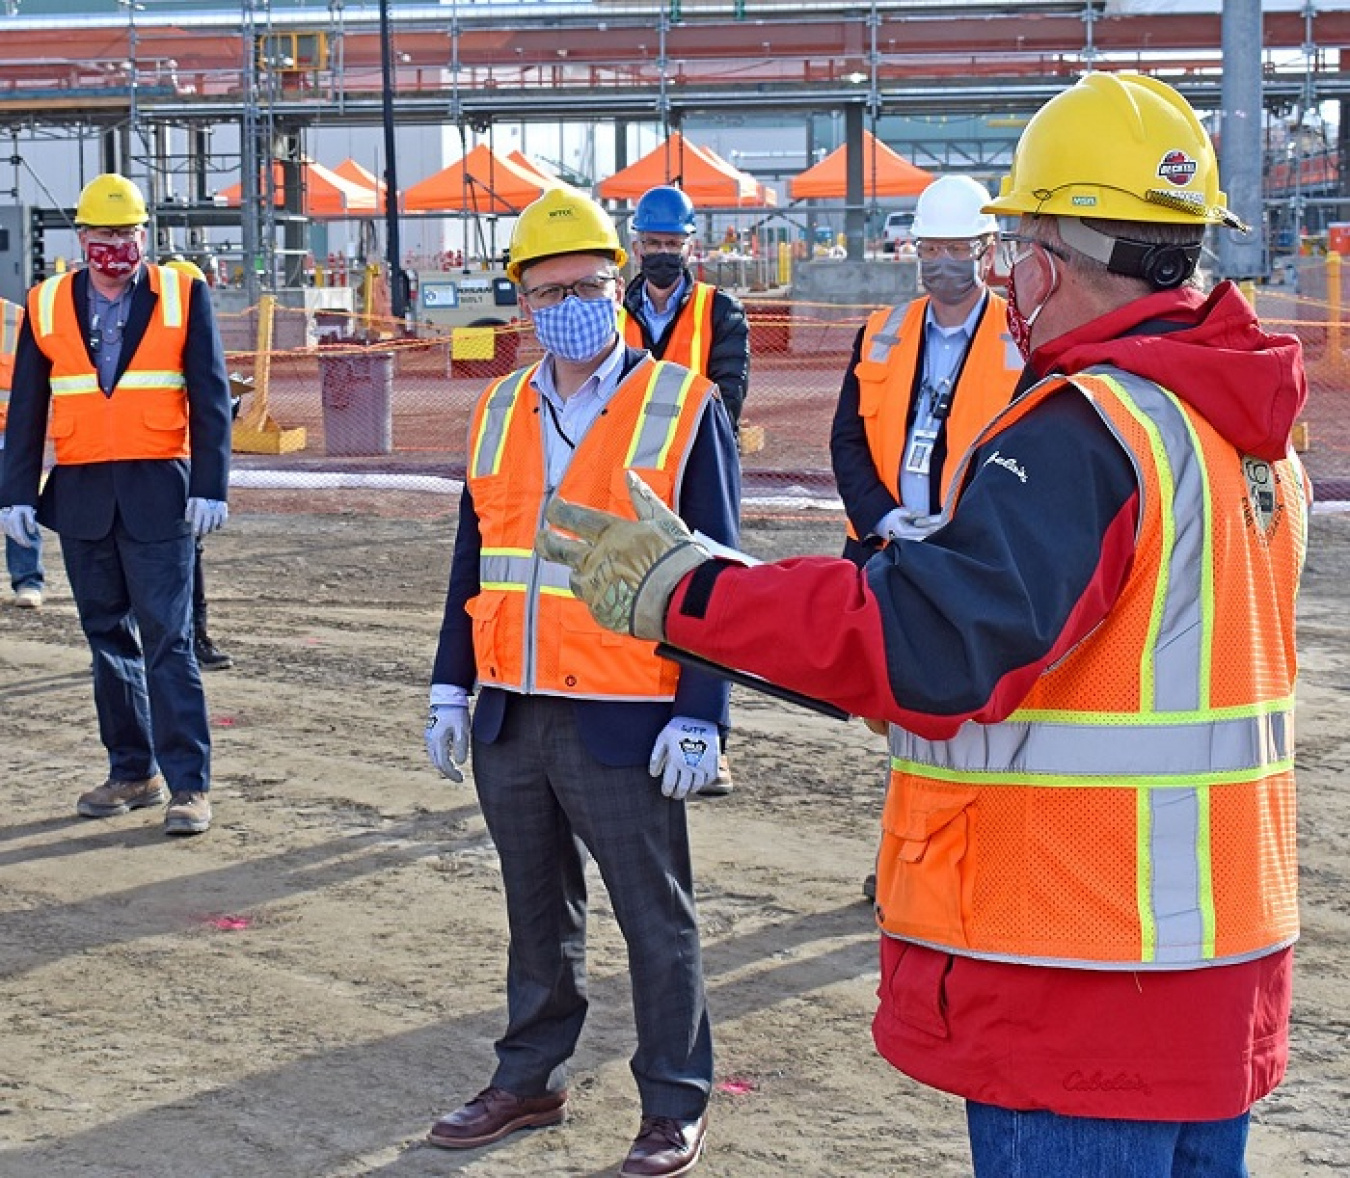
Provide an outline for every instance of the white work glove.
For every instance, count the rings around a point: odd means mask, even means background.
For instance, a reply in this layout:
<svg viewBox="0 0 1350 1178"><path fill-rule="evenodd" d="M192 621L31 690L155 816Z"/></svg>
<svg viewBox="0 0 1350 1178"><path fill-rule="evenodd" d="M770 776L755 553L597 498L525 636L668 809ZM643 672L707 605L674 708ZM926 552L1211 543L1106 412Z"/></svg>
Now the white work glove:
<svg viewBox="0 0 1350 1178"><path fill-rule="evenodd" d="M465 764L469 755L469 709L467 704L444 704L432 703L425 730L425 743L430 760L443 776L456 783L463 783L464 777L458 766Z"/></svg>
<svg viewBox="0 0 1350 1178"><path fill-rule="evenodd" d="M202 498L191 497L187 500L185 517L195 537L200 538L223 527L228 518L228 506L226 502Z"/></svg>
<svg viewBox="0 0 1350 1178"><path fill-rule="evenodd" d="M32 548L39 537L35 508L29 505L15 505L0 509L0 525L8 538L23 547Z"/></svg>
<svg viewBox="0 0 1350 1178"><path fill-rule="evenodd" d="M720 739L717 725L708 721L676 716L670 720L656 740L649 764L650 775L662 777L662 794L675 800L683 800L691 793L696 793L717 777L720 752Z"/></svg>
<svg viewBox="0 0 1350 1178"><path fill-rule="evenodd" d="M939 517L930 515L920 515L901 506L888 512L879 522L874 530L874 534L887 541L894 541L902 539L922 539L936 528Z"/></svg>

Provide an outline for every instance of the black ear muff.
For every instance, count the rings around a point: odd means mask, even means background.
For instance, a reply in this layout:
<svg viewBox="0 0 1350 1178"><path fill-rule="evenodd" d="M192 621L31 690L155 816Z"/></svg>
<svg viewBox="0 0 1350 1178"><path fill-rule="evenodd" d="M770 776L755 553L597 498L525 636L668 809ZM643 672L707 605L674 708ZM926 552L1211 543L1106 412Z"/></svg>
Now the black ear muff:
<svg viewBox="0 0 1350 1178"><path fill-rule="evenodd" d="M1198 258L1198 247L1191 248L1175 245L1156 245L1148 249L1138 261L1138 275L1150 283L1156 290L1167 290L1180 286L1194 271Z"/></svg>

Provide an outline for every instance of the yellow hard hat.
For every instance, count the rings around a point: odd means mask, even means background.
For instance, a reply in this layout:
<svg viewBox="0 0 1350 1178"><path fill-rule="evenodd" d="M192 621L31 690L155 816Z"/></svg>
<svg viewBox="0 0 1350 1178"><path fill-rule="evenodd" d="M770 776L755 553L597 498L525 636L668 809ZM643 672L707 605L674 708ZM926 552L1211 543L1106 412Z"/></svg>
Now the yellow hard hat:
<svg viewBox="0 0 1350 1178"><path fill-rule="evenodd" d="M85 185L80 195L75 216L76 224L80 226L113 227L140 226L148 221L148 212L142 192L132 180L114 173L106 173L95 177Z"/></svg>
<svg viewBox="0 0 1350 1178"><path fill-rule="evenodd" d="M999 196L984 206L986 212L1200 225L1208 223L1242 227L1241 220L1227 209L1226 194L1219 189L1218 166L1211 139L1186 100L1169 85L1141 74L1093 72L1046 103L1029 121L1015 149L1011 173L1003 177Z"/></svg>
<svg viewBox="0 0 1350 1178"><path fill-rule="evenodd" d="M167 267L179 271L194 279L206 281L206 275L196 264L180 255L176 254L169 257L163 264Z"/></svg>
<svg viewBox="0 0 1350 1178"><path fill-rule="evenodd" d="M517 219L510 242L510 259L505 272L512 281L518 283L522 269L529 263L553 256L576 253L599 252L609 253L618 267L627 262L627 253L622 247L612 218L596 201L581 193L559 187L551 188L524 209Z"/></svg>

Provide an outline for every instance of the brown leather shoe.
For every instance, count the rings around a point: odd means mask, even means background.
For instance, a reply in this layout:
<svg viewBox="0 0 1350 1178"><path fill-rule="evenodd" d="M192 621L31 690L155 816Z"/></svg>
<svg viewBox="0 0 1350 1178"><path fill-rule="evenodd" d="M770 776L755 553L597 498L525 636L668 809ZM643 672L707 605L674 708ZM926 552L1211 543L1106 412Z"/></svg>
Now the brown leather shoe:
<svg viewBox="0 0 1350 1178"><path fill-rule="evenodd" d="M689 1173L698 1165L704 1146L707 1118L706 1112L695 1121L685 1123L669 1117L643 1116L639 1132L619 1172L620 1178L668 1178Z"/></svg>
<svg viewBox="0 0 1350 1178"><path fill-rule="evenodd" d="M495 1086L489 1086L455 1111L435 1123L427 1135L428 1142L434 1146L453 1149L473 1148L493 1143L520 1129L553 1125L564 1121L567 1096L566 1090L537 1097L520 1097Z"/></svg>

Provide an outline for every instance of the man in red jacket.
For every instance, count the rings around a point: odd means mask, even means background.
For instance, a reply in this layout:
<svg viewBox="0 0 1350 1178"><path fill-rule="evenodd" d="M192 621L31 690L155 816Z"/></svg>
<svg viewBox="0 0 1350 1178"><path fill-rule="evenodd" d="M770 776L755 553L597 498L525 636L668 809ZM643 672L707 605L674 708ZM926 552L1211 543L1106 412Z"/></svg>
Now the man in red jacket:
<svg viewBox="0 0 1350 1178"><path fill-rule="evenodd" d="M1293 942L1298 938L1293 767L1294 605L1305 549L1309 489L1288 437L1307 392L1297 340L1265 333L1231 282L1205 296L1191 282L1206 224L1239 226L1219 188L1213 147L1190 107L1173 89L1144 76L1092 74L1050 101L1027 126L993 211L1019 218L1008 237L1010 326L1028 362L1016 399L971 444L936 529L921 542L900 539L860 572L845 561L809 557L749 568L682 532L636 487L637 522L555 504L550 522L580 539L545 533L540 550L574 566L573 586L604 624L692 651L892 725L892 775L877 866L882 975L873 1035L881 1054L914 1079L965 1098L975 1174L1241 1175L1250 1106L1279 1083L1287 1066Z"/></svg>

